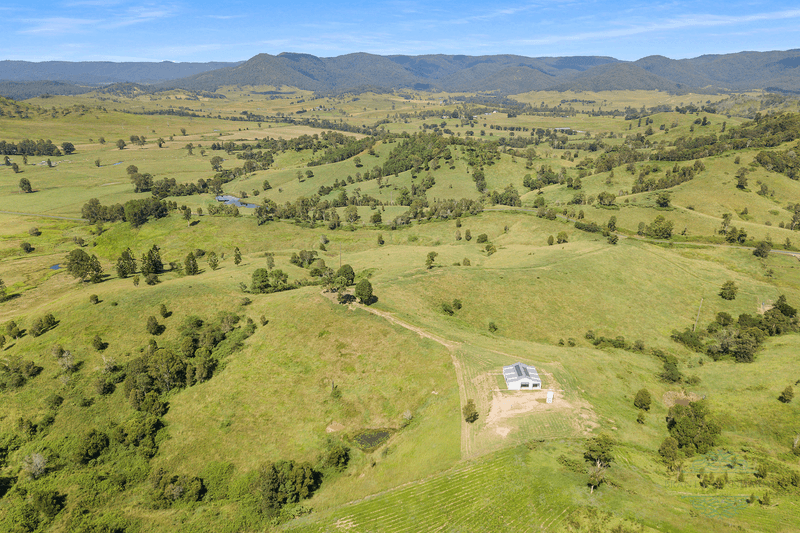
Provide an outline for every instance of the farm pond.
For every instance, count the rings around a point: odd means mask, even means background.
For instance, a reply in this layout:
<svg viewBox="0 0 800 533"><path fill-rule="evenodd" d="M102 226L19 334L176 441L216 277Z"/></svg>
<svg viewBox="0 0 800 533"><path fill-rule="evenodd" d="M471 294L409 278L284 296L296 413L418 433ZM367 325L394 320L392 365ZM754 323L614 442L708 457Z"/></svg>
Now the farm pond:
<svg viewBox="0 0 800 533"><path fill-rule="evenodd" d="M387 441L396 430L385 428L378 428L376 429L364 429L353 435L352 439L359 449L363 451L368 452L375 450Z"/></svg>
<svg viewBox="0 0 800 533"><path fill-rule="evenodd" d="M222 195L215 198L217 201L222 202L226 205L234 205L238 207L254 208L258 207L256 204L242 203L240 198L234 196L228 195Z"/></svg>

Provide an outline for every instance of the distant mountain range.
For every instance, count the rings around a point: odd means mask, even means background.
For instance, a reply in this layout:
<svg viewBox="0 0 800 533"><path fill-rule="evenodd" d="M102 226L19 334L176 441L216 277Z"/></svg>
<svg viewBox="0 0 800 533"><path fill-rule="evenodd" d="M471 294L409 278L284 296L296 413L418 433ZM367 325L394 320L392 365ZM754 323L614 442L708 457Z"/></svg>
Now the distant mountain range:
<svg viewBox="0 0 800 533"><path fill-rule="evenodd" d="M130 82L151 84L154 90L179 88L196 91L213 91L224 85L263 85L286 86L326 93L354 91L365 88L435 90L454 92L491 91L505 95L537 90L660 90L672 93L752 90L756 89L800 93L800 49L786 51L754 52L702 56L690 59L674 60L661 56L650 56L631 62L600 56L533 58L513 55L467 56L460 55L386 56L358 53L329 58L297 53L259 54L243 63L178 63L44 62L0 61L0 94L14 98L35 96L44 88L50 94L74 94L102 84Z"/></svg>

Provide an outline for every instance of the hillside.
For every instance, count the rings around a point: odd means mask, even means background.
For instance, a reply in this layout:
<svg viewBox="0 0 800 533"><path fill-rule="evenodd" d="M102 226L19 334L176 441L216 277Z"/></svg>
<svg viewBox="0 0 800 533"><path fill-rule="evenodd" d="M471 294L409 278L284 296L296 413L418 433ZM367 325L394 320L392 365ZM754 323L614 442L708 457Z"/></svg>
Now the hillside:
<svg viewBox="0 0 800 533"><path fill-rule="evenodd" d="M511 67L512 57L499 75L523 85L562 68L578 79L597 68L610 77L647 75L654 88L646 91L530 92L512 98L406 90L325 96L273 85L225 87L212 94L120 83L108 90L18 102L0 97L0 517L0 531L27 533L231 533L359 531L589 531L791 532L800 519L800 456L797 352L800 348L800 106L797 99L770 94L674 94L656 89L667 78L632 64L582 58ZM358 53L333 65L312 56L261 57L253 64L319 83L335 83L338 74L379 60ZM475 81L495 67L466 58L430 55L425 61L382 61L385 78L449 80L455 63ZM542 390L510 391L502 368L518 361L536 367Z"/></svg>
<svg viewBox="0 0 800 533"><path fill-rule="evenodd" d="M504 95L543 90L572 91L655 90L681 94L702 90L708 92L721 90L744 91L763 89L788 92L800 91L800 51L748 52L674 60L661 56L651 56L632 62L623 62L610 57L590 56L533 58L513 55L471 56L449 55L391 56L357 53L327 58L295 53L259 54L242 63L50 63L0 62L0 79L14 82L51 80L86 85L126 82L152 83L155 90L180 88L195 91L214 91L224 86L283 86L324 93L340 93L368 88L393 89L438 90L450 92L494 92ZM5 84L0 94L12 97L32 97L43 93L41 88ZM78 94L73 86L63 86L63 94ZM48 92L58 90L58 86L50 86Z"/></svg>

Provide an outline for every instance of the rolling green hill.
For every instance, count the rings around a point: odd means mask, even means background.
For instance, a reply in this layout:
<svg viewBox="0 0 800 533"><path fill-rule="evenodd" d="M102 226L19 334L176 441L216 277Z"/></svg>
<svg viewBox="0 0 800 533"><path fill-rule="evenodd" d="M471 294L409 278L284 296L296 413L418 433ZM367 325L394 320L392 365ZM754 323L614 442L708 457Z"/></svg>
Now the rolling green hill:
<svg viewBox="0 0 800 533"><path fill-rule="evenodd" d="M228 87L208 96L138 91L120 91L0 103L0 208L0 531L23 532L456 531L793 531L800 515L798 371L800 284L800 189L796 169L800 122L796 100L757 94L673 96L665 92L531 93L507 99L412 90L321 97L288 87ZM472 59L440 57L392 60L385 74L447 77L447 66ZM509 392L501 368L519 361L536 367L544 390ZM642 69L584 58L547 67L569 69ZM328 67L316 57L286 57L320 80ZM224 207L215 197L226 194L258 207ZM531 73L514 66L520 80Z"/></svg>

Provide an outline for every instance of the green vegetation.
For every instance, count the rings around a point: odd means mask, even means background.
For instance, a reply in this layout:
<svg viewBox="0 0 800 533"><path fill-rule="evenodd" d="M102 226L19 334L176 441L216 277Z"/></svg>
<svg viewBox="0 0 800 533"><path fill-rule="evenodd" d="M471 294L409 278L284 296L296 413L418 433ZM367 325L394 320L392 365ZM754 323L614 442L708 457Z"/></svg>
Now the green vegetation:
<svg viewBox="0 0 800 533"><path fill-rule="evenodd" d="M798 122L789 101L763 97L624 93L529 93L517 99L404 91L323 96L306 91L244 86L221 88L212 96L178 90L137 96L94 93L1 104L7 178L0 185L0 422L0 529L38 531L150 531L509 530L777 531L796 524L800 487L796 364L800 278L795 233L800 227L800 183L792 172ZM519 360L537 367L545 390L508 392L499 368ZM216 194L233 195L249 207L217 203ZM13 163L33 187L24 195Z"/></svg>

